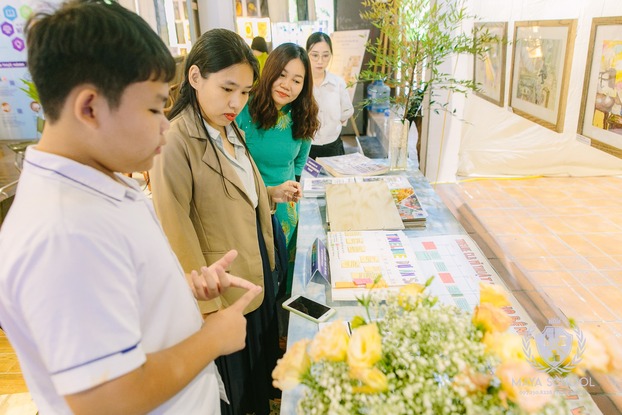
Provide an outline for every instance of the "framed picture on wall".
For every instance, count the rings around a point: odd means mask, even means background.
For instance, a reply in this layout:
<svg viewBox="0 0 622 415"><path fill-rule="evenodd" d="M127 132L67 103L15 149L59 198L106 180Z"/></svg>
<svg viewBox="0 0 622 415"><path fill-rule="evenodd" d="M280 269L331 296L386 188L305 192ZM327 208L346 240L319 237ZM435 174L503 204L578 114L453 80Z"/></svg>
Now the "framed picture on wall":
<svg viewBox="0 0 622 415"><path fill-rule="evenodd" d="M474 56L473 81L477 84L478 88L475 94L503 108L504 104L506 63L507 37L507 22L488 22L486 23L475 23L477 33L484 34L492 40L484 43L486 50L483 56Z"/></svg>
<svg viewBox="0 0 622 415"><path fill-rule="evenodd" d="M563 128L572 55L576 30L576 20L549 20L545 21L524 21L515 23L513 42L513 53L511 73L509 105L516 114L557 132L562 132Z"/></svg>
<svg viewBox="0 0 622 415"><path fill-rule="evenodd" d="M578 133L590 139L592 146L622 158L622 17L593 18L589 44L578 129Z"/></svg>

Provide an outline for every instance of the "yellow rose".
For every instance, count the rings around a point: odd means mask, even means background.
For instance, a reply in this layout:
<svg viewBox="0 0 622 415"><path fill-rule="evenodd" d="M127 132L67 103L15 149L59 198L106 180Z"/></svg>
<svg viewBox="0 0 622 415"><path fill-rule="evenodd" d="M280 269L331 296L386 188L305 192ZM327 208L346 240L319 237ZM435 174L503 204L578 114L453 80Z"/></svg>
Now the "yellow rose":
<svg viewBox="0 0 622 415"><path fill-rule="evenodd" d="M594 332L586 330L582 332L584 350L578 355L579 351L578 338L577 334L573 338L573 342L572 349L564 363L567 364L571 363L572 359L581 359L572 371L582 376L586 370L592 370L602 372L607 372L610 362L610 357L606 343L601 337Z"/></svg>
<svg viewBox="0 0 622 415"><path fill-rule="evenodd" d="M493 377L489 374L483 373L473 371L472 369L467 367L462 373L460 373L454 377L454 384L463 387L468 393L484 392L487 390Z"/></svg>
<svg viewBox="0 0 622 415"><path fill-rule="evenodd" d="M501 382L502 398L505 396L511 401L515 403L522 409L528 413L533 413L537 412L552 399L555 389L553 380L545 373L537 370L525 361L507 361L498 366L496 370L496 374L499 378Z"/></svg>
<svg viewBox="0 0 622 415"><path fill-rule="evenodd" d="M482 342L486 347L487 351L497 356L501 361L514 360L524 360L526 359L524 351L522 338L518 335L512 332L489 332L484 335Z"/></svg>
<svg viewBox="0 0 622 415"><path fill-rule="evenodd" d="M309 349L309 355L313 361L327 360L336 362L345 360L349 339L349 335L342 321L336 321L320 330L311 343Z"/></svg>
<svg viewBox="0 0 622 415"><path fill-rule="evenodd" d="M510 306L511 304L508 299L506 293L501 289L491 284L481 282L479 283L480 295L480 304L487 303L492 305L498 307Z"/></svg>
<svg viewBox="0 0 622 415"><path fill-rule="evenodd" d="M373 323L358 328L353 331L347 350L347 361L350 367L355 368L370 368L381 359L381 339L377 325Z"/></svg>
<svg viewBox="0 0 622 415"><path fill-rule="evenodd" d="M282 390L286 390L291 389L298 385L303 374L309 370L311 362L306 350L309 340L305 339L297 342L292 345L282 358L277 361L277 365L272 373L273 381L273 386Z"/></svg>
<svg viewBox="0 0 622 415"><path fill-rule="evenodd" d="M382 373L377 367L367 368L363 368L355 367L350 370L349 376L353 379L361 381L364 384L361 386L353 387L353 391L356 393L365 393L369 394L372 393L385 392L388 388L388 381L384 373Z"/></svg>
<svg viewBox="0 0 622 415"><path fill-rule="evenodd" d="M618 376L622 375L622 357L619 350L622 350L622 345L610 335L604 343L608 353L609 357L609 363L607 367L607 373L613 374Z"/></svg>
<svg viewBox="0 0 622 415"><path fill-rule="evenodd" d="M411 309L411 304L416 301L417 297L425 290L426 286L419 284L415 283L411 283L404 286L399 289L398 300L398 304L403 308L407 310Z"/></svg>
<svg viewBox="0 0 622 415"><path fill-rule="evenodd" d="M361 326L363 326L367 324L367 322L363 317L359 316L355 316L350 323L351 329L355 329Z"/></svg>
<svg viewBox="0 0 622 415"><path fill-rule="evenodd" d="M494 306L488 303L483 303L475 308L472 321L475 325L482 328L486 332L493 332L497 331L504 332L510 327L512 320L503 309Z"/></svg>

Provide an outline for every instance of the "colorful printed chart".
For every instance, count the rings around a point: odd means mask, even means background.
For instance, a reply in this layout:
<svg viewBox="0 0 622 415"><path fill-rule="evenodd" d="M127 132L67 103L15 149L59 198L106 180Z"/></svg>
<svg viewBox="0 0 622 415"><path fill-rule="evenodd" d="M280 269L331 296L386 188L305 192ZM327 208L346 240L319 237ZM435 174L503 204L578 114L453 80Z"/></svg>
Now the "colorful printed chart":
<svg viewBox="0 0 622 415"><path fill-rule="evenodd" d="M332 300L354 300L364 294L371 289L396 289L410 283L423 283L422 274L417 261L411 249L409 241L405 234L400 231L360 231L356 232L329 232L327 236L327 245L330 261Z"/></svg>

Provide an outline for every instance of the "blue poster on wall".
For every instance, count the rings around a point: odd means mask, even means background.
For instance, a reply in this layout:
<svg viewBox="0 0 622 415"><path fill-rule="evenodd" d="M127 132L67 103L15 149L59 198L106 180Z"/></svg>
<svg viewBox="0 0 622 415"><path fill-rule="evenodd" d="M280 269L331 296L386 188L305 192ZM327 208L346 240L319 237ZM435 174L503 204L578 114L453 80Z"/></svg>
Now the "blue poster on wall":
<svg viewBox="0 0 622 415"><path fill-rule="evenodd" d="M0 140L30 140L38 138L37 127L37 117L42 115L39 103L32 99L21 88L28 89L24 81L30 80L26 65L26 49L24 33L25 24L32 11L31 7L25 2L17 0L0 1Z"/></svg>

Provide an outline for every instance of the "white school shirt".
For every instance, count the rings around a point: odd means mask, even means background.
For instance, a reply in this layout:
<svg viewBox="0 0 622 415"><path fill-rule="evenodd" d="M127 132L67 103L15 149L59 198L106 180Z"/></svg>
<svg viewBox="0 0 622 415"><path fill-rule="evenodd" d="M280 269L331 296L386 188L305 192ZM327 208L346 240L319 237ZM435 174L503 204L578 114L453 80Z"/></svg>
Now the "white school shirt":
<svg viewBox="0 0 622 415"><path fill-rule="evenodd" d="M246 149L238 137L231 125L224 126L227 135L227 139L232 145L234 149L235 157L232 156L225 150L221 133L205 121L204 122L210 137L220 151L231 163L231 165L238 175L244 186L247 194L254 208L258 207L258 196L255 184L255 177L249 154L247 154Z"/></svg>
<svg viewBox="0 0 622 415"><path fill-rule="evenodd" d="M199 330L202 324L202 317L179 264L162 231L150 201L133 180L119 175L131 188L122 185L99 171L66 158L28 148L14 202L0 232L0 322L16 352L29 389L41 414L71 414L63 396L86 390L135 370L146 361L146 354L173 346ZM157 414L219 414L219 376L213 361L183 390L151 413Z"/></svg>
<svg viewBox="0 0 622 415"><path fill-rule="evenodd" d="M350 97L346 89L346 83L342 78L326 71L324 81L319 85L314 85L313 94L319 106L319 111L318 115L320 126L312 142L313 145L325 145L334 142L340 135L342 127L353 114L354 110Z"/></svg>

